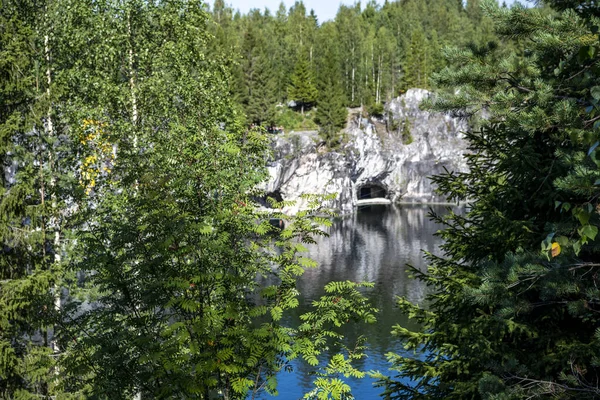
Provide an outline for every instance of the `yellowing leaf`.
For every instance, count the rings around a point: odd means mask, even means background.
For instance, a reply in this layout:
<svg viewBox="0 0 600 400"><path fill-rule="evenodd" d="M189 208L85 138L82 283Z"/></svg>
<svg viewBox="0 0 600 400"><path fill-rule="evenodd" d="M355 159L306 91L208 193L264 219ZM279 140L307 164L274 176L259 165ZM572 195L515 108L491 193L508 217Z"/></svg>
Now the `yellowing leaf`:
<svg viewBox="0 0 600 400"><path fill-rule="evenodd" d="M555 242L553 242L551 248L551 253L552 257L557 257L561 252L561 247L559 243Z"/></svg>

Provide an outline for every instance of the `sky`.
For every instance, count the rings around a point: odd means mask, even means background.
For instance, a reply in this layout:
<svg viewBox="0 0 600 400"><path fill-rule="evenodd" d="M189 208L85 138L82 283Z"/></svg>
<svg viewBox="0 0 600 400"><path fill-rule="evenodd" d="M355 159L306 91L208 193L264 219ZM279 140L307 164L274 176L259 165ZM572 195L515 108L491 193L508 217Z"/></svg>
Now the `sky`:
<svg viewBox="0 0 600 400"><path fill-rule="evenodd" d="M340 4L351 5L355 3L355 0L302 0L308 12L312 9L314 9L320 23L334 18ZM224 0L226 4L237 10L238 9L243 13L247 13L250 9L257 8L264 10L264 8L269 8L274 14L277 10L282 0ZM284 3L288 9L295 3L295 0L283 0ZM505 0L508 5L512 4L516 0ZM367 0L363 0L361 4L366 4ZM210 0L211 7L215 0ZM384 0L378 0L380 5Z"/></svg>

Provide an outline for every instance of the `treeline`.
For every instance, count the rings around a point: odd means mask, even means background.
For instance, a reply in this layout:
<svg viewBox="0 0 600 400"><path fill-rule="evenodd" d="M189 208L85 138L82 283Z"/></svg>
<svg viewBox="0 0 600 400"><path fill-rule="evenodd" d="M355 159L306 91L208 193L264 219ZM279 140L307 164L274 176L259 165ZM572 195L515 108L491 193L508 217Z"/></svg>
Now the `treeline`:
<svg viewBox="0 0 600 400"><path fill-rule="evenodd" d="M330 134L345 123L344 107L365 106L376 112L381 110L381 104L397 96L408 88L432 88L431 75L447 66L440 50L447 46L479 45L498 39L493 32L491 20L483 15L479 0L409 0L386 2L380 6L373 0L364 5L359 2L352 6L341 5L333 21L320 22L312 10L307 10L302 1L297 1L288 11L282 2L277 10L252 10L245 16L226 6L224 0L216 0L211 11L214 23L212 29L217 39L217 45L235 55L235 62L230 66L235 79L233 90L250 123L265 125L276 124L282 120L275 107L293 101L300 112L317 105L316 120L323 130Z"/></svg>

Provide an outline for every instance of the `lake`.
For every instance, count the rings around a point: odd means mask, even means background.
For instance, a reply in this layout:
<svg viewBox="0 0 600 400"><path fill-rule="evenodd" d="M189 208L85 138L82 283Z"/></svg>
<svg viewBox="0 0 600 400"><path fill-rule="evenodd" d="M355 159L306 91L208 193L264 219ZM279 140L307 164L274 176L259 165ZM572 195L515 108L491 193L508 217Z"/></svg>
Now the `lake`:
<svg viewBox="0 0 600 400"><path fill-rule="evenodd" d="M391 336L392 326L396 324L407 326L408 320L396 307L395 296L405 296L413 302L423 304L428 288L421 282L408 278L405 269L406 263L423 270L427 267L423 255L423 250L439 254L442 240L433 235L442 227L428 219L429 206L371 206L359 210L353 215L337 221L328 230L330 237L318 238L318 244L309 246L309 256L320 264L318 268L307 270L298 283L301 306L285 317L288 324L297 324L301 314L307 311L311 301L323 295L323 286L330 281L369 281L375 284L374 289L368 289L365 293L379 311L377 324L365 324L348 326L344 331L349 343L353 343L360 334L367 336L368 357L356 366L363 370L379 370L385 374L389 365L384 354L391 352L403 352L401 344ZM311 390L314 377L310 375L311 367L296 359L293 363L294 373L279 373L279 399L298 399ZM368 377L361 380L344 379L350 385L356 399L377 399L382 389L373 387L374 380ZM435 212L444 213L446 208L442 206L432 206ZM263 394L262 399L274 399Z"/></svg>

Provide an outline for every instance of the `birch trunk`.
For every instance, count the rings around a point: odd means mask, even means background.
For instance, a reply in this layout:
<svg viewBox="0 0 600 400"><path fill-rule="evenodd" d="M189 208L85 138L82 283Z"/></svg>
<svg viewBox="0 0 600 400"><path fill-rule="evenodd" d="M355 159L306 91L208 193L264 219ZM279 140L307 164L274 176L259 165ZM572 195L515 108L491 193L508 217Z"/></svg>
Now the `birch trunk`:
<svg viewBox="0 0 600 400"><path fill-rule="evenodd" d="M131 11L128 11L127 22L128 41L129 43L128 56L129 76L130 92L132 108L132 122L135 126L138 120L138 112L136 92L136 86L134 66L134 56L133 41L131 23ZM134 136L134 148L137 148L137 136Z"/></svg>
<svg viewBox="0 0 600 400"><path fill-rule="evenodd" d="M131 9L129 9L127 13L128 59L129 77L130 95L132 111L131 120L134 126L133 147L136 151L138 147L138 139L137 134L135 131L135 126L138 121L138 112L136 92L136 85L134 65L135 54L134 51L133 38L131 22ZM139 387L133 397L133 400L142 400L142 393ZM138 182L136 178L135 185L136 191L137 193Z"/></svg>
<svg viewBox="0 0 600 400"><path fill-rule="evenodd" d="M351 93L351 99L352 103L354 103L355 97L355 58L354 56L355 52L355 48L353 45L352 50L352 65L351 80L352 84Z"/></svg>
<svg viewBox="0 0 600 400"><path fill-rule="evenodd" d="M381 101L380 90L381 80L382 60L382 56L378 56L378 69L377 74L376 93L376 103L380 103Z"/></svg>
<svg viewBox="0 0 600 400"><path fill-rule="evenodd" d="M374 52L374 45L372 42L371 47L371 57L372 75L372 86L374 87L376 86L375 79L375 71Z"/></svg>
<svg viewBox="0 0 600 400"><path fill-rule="evenodd" d="M54 164L53 144L48 148L48 165L50 173L49 187L51 195L51 216L49 220L49 226L53 231L54 264L59 264L61 261L61 242L60 219L56 194L56 180ZM45 127L45 133L47 138L51 141L56 135L52 115L51 89L52 81L51 58L49 36L47 33L44 37L44 52L46 64L46 96L49 103L46 116ZM54 299L54 308L58 313L62 307L61 296L61 288L55 283L53 287ZM60 349L54 335L50 344L55 354L59 353ZM45 196L44 192L41 196Z"/></svg>

